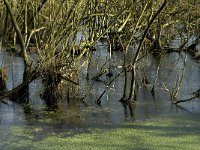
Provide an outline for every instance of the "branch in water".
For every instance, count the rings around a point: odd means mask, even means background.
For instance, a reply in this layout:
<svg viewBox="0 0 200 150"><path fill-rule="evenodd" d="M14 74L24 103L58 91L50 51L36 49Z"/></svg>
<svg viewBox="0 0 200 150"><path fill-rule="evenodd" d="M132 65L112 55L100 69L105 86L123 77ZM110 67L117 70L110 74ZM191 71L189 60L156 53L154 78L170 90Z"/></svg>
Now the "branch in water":
<svg viewBox="0 0 200 150"><path fill-rule="evenodd" d="M76 85L78 85L80 84L76 82L67 77L64 76L60 77L64 80L68 81Z"/></svg>
<svg viewBox="0 0 200 150"><path fill-rule="evenodd" d="M178 103L190 101L198 97L197 95L194 96L188 99L183 100L179 100L173 103L177 105Z"/></svg>

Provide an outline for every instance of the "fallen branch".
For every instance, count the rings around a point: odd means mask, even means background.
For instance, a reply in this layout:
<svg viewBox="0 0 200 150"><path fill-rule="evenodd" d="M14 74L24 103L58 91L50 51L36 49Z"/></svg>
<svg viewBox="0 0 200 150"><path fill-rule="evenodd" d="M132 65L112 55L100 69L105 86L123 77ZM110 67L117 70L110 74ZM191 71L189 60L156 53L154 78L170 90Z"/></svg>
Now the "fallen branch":
<svg viewBox="0 0 200 150"><path fill-rule="evenodd" d="M176 104L180 103L190 101L196 98L198 98L198 96L196 95L188 99L183 100L179 100L173 103L174 104L178 105Z"/></svg>
<svg viewBox="0 0 200 150"><path fill-rule="evenodd" d="M13 94L19 91L21 91L19 90L26 86L34 80L38 78L39 77L37 72L33 72L32 74L31 72L32 76L28 78L30 79L23 82L19 85L11 90L5 93L4 95L0 96L0 101L4 98L8 97L12 97Z"/></svg>
<svg viewBox="0 0 200 150"><path fill-rule="evenodd" d="M76 82L65 76L62 76L61 79L65 80L72 83L76 85L78 85L80 84Z"/></svg>
<svg viewBox="0 0 200 150"><path fill-rule="evenodd" d="M100 100L105 93L107 89L113 82L113 81L123 73L125 69L124 69L116 75L109 83L106 87L106 89L105 89L97 100L97 103L100 104L101 102L101 100Z"/></svg>

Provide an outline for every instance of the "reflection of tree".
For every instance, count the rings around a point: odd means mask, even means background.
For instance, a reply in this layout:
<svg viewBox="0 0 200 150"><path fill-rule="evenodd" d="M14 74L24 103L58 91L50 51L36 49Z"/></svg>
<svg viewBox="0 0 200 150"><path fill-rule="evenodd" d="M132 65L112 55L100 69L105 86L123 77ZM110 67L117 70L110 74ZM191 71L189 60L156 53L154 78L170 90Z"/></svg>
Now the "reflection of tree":
<svg viewBox="0 0 200 150"><path fill-rule="evenodd" d="M38 119L39 113L40 112L36 113L33 109L34 108L31 108L30 104L21 104L24 114L25 118L27 124L31 124L35 122L34 121Z"/></svg>
<svg viewBox="0 0 200 150"><path fill-rule="evenodd" d="M124 110L125 118L128 118L129 114L128 113L129 110L130 116L134 121L135 119L135 114L136 102L134 101L128 101L126 102L122 102L122 103Z"/></svg>
<svg viewBox="0 0 200 150"><path fill-rule="evenodd" d="M67 101L63 101L57 104L57 108L55 109L46 109L34 110L36 109L32 108L30 104L21 104L21 107L23 111L25 119L25 122L29 125L35 125L35 124L40 126L41 125L44 130L50 128L60 129L62 130L64 127L68 128L68 127L72 128L75 126L79 127L82 123L83 120L81 116L81 108L80 101L81 100L72 98L69 100L69 104Z"/></svg>

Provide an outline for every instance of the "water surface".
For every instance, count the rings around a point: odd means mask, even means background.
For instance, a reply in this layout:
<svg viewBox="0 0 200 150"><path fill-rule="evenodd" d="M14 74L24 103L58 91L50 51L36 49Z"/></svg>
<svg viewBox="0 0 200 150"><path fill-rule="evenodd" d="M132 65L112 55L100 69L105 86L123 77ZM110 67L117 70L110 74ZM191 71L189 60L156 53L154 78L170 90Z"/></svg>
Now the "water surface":
<svg viewBox="0 0 200 150"><path fill-rule="evenodd" d="M22 136L12 137L12 133L13 127L17 125L24 129L28 128L33 130L35 135L35 140L37 141L46 136L50 132L62 132L68 130L73 133L89 132L89 128L113 128L119 126L124 122L129 121L135 121L146 120L165 114L180 114L185 113L192 114L200 109L200 104L199 97L191 101L181 104L182 110L171 103L170 91L172 91L176 82L183 76L180 91L178 95L178 99L186 99L192 96L191 94L200 88L200 75L199 64L195 61L191 55L183 52L179 53L175 52L162 55L162 57L157 57L153 55L149 55L141 61L139 62L138 77L137 84L138 82L137 100L133 108L125 105L124 105L119 101L123 94L124 84L124 75L123 73L108 87L106 92L101 99L101 103L99 106L96 102L111 80L122 70L121 66L123 65L123 52L118 52L108 53L106 45L100 42L96 46L97 51L93 52L91 59L91 64L88 68L87 64L82 67L79 75L81 87L80 94L85 95L84 102L74 99L67 101L64 98L59 104L59 109L56 111L47 111L45 103L40 97L42 90L42 85L40 79L34 81L29 85L30 91L29 99L30 101L30 105L26 106L13 102L6 98L2 101L5 103L0 103L0 120L1 134L0 141L10 137L12 142L25 138ZM18 85L22 82L23 68L24 67L22 58L2 50L0 57L0 65L7 66L8 76L7 89L9 90ZM114 77L103 76L100 81L90 80L93 77L102 69L100 68L110 68L110 69ZM155 79L157 68L160 64L160 67L155 88L155 97L151 93L152 85ZM145 75L150 83L144 87L141 81ZM134 49L130 48L129 62L131 60L134 53ZM89 80L87 80L86 81L87 71L89 71ZM130 81L130 73L128 73L128 78ZM91 90L88 89L92 86Z"/></svg>

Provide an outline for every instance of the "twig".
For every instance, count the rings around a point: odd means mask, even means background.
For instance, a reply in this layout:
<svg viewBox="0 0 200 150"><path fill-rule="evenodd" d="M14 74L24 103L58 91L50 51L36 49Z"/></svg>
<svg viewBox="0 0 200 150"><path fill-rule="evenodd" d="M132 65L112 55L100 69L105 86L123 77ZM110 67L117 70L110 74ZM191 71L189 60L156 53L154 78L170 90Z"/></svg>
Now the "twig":
<svg viewBox="0 0 200 150"><path fill-rule="evenodd" d="M161 63L160 62L157 68L155 80L154 79L153 86L151 92L154 97L155 93L155 85L157 81L159 71Z"/></svg>
<svg viewBox="0 0 200 150"><path fill-rule="evenodd" d="M100 104L102 102L100 100L105 93L108 87L112 84L114 80L122 74L122 73L126 70L124 69L116 75L109 83L106 87L106 89L105 89L97 100L97 103Z"/></svg>
<svg viewBox="0 0 200 150"><path fill-rule="evenodd" d="M78 85L80 84L76 82L67 77L64 76L60 77L64 80L68 81L76 85Z"/></svg>

